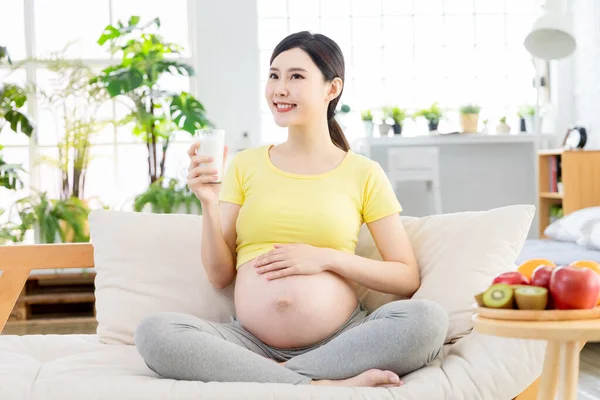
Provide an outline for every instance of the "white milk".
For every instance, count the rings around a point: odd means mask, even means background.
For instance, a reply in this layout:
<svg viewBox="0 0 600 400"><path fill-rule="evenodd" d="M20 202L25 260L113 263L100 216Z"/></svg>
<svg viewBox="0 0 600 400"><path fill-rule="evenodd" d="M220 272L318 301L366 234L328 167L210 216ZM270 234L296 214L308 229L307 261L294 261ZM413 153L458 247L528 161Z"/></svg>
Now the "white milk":
<svg viewBox="0 0 600 400"><path fill-rule="evenodd" d="M224 145L225 131L221 129L204 129L200 130L197 130L195 140L200 142L200 146L196 153L205 156L213 157L213 162L205 164L208 167L218 170L218 177L217 181L213 181L213 183L221 183L223 173L224 155Z"/></svg>

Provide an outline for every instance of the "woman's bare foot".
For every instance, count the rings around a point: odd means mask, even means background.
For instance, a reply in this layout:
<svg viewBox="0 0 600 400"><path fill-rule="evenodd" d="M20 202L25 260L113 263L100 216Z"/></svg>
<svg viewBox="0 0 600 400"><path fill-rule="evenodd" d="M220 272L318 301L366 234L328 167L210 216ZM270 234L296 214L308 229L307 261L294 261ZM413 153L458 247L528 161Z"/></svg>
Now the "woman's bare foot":
<svg viewBox="0 0 600 400"><path fill-rule="evenodd" d="M342 380L314 380L310 383L313 385L349 386L383 387L397 387L403 385L398 376L398 375L391 371L376 369L370 369L354 377Z"/></svg>

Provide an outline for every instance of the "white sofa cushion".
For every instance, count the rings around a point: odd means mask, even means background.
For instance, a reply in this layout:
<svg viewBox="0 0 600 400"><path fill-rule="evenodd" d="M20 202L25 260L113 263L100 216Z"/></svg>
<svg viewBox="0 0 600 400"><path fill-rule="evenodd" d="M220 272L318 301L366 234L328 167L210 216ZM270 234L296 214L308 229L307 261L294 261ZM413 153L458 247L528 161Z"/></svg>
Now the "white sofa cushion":
<svg viewBox="0 0 600 400"><path fill-rule="evenodd" d="M89 217L96 269L96 304L99 339L106 343L134 344L133 334L141 319L150 314L161 311L179 311L217 322L228 322L234 311L233 298L233 285L223 290L214 289L209 283L201 262L200 252L202 216L166 214L147 214L100 210L93 210ZM442 305L449 312L450 324L446 342L450 342L468 333L472 327L471 319L473 295L485 289L496 274L514 268L514 262L524 242L534 214L534 206L509 206L488 211L447 214L421 218L401 217L415 250L421 273L421 286L414 297L431 299ZM356 285L357 293L370 311L398 297L381 293ZM364 225L360 231L356 254L381 260L381 258L369 232Z"/></svg>
<svg viewBox="0 0 600 400"><path fill-rule="evenodd" d="M427 366L402 378L405 384L398 388L375 388L357 387L305 386L271 383L229 383L190 381L178 381L160 378L147 367L133 345L104 345L96 335L46 335L0 336L0 399L21 400L46 400L117 399L121 400L162 399L234 399L257 400L274 398L295 400L318 399L382 400L387 399L404 400L507 399L512 398L539 375L544 342L499 338L474 333L452 345L446 345L442 356Z"/></svg>
<svg viewBox="0 0 600 400"><path fill-rule="evenodd" d="M134 344L133 335L138 324L146 316L155 312L170 311L183 312L216 322L228 322L234 310L233 300L233 285L223 290L215 289L209 282L201 261L200 249L202 230L201 216L172 214L153 214L99 210L93 210L89 216L90 234L94 248L96 299L97 333L100 340L110 344Z"/></svg>
<svg viewBox="0 0 600 400"><path fill-rule="evenodd" d="M515 205L484 211L434 215L422 218L402 217L403 223L415 252L420 271L421 286L412 298L424 298L436 301L446 309L450 318L450 323L446 342L451 342L469 333L473 325L471 318L473 310L474 295L486 289L497 274L518 268L514 263L526 239L535 211L535 207L526 205ZM382 293L357 285L357 293L370 311L390 301L399 299L401 297ZM365 257L382 260L381 256L367 228L363 226L359 234L359 243L355 252Z"/></svg>

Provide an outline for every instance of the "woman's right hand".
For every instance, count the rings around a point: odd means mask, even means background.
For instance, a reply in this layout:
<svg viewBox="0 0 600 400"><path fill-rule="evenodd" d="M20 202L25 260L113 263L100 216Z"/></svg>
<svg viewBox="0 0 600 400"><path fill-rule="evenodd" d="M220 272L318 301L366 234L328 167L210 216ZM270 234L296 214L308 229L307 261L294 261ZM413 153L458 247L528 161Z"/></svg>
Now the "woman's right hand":
<svg viewBox="0 0 600 400"><path fill-rule="evenodd" d="M202 203L207 203L217 201L221 185L213 183L217 180L218 171L208 165L213 161L211 157L195 154L200 147L200 142L194 142L189 148L187 153L190 159L188 170L187 184L190 189ZM225 162L229 148L225 146L223 160L223 172L225 168Z"/></svg>

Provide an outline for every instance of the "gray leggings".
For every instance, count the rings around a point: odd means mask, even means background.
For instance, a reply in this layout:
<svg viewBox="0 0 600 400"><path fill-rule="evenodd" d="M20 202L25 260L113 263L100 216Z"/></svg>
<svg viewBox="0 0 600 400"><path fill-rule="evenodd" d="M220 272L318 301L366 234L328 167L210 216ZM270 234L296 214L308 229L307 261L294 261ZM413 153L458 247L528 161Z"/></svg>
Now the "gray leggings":
<svg viewBox="0 0 600 400"><path fill-rule="evenodd" d="M310 384L312 379L344 379L352 377L372 368L394 371L401 377L422 367L437 357L443 345L448 327L448 316L444 309L435 302L427 300L401 300L387 303L368 315L364 306L360 303L350 317L336 332L318 343L300 348L285 349L268 346L242 327L234 316L231 323L214 323L187 314L166 312L154 314L145 318L135 331L135 343L138 351L150 369L165 378L200 381ZM272 361L280 362L287 361L284 367Z"/></svg>

